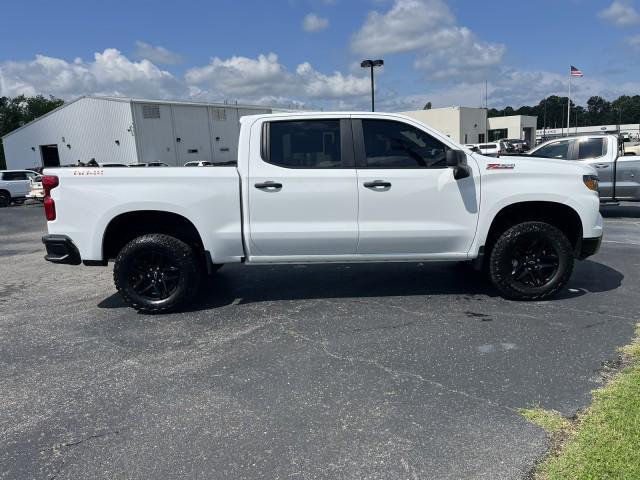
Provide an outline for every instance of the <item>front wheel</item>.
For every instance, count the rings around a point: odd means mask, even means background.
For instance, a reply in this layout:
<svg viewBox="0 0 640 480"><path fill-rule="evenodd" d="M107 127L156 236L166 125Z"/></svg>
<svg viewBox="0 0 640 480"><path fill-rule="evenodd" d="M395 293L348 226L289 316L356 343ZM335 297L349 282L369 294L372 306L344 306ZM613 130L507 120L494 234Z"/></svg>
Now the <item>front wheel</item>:
<svg viewBox="0 0 640 480"><path fill-rule="evenodd" d="M134 239L121 250L116 259L114 267L114 282L117 289L127 304L136 310L152 313L168 312L183 306L197 294L202 274L199 257L190 246L178 239L164 234L149 234Z"/></svg>
<svg viewBox="0 0 640 480"><path fill-rule="evenodd" d="M489 263L489 271L492 283L506 298L518 300L543 300L556 294L567 284L573 269L574 259L572 246L564 233L550 224L532 221L513 226L503 233L496 242L491 253Z"/></svg>
<svg viewBox="0 0 640 480"><path fill-rule="evenodd" d="M9 193L2 191L0 191L0 208L4 207L8 207L11 201L11 197Z"/></svg>

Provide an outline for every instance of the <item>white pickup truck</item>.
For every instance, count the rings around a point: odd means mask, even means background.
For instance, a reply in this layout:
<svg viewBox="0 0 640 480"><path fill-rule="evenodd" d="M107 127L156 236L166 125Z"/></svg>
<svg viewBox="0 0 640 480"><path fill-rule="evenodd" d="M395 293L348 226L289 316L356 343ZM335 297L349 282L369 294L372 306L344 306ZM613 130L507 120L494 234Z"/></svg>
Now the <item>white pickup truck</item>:
<svg viewBox="0 0 640 480"><path fill-rule="evenodd" d="M577 161L594 167L598 173L600 197L601 202L610 202L629 201L636 202L640 201L640 156L635 155L631 152L626 152L624 143L615 135L583 135L552 140L542 144L523 155L541 158L548 158Z"/></svg>
<svg viewBox="0 0 640 480"><path fill-rule="evenodd" d="M114 258L114 284L130 307L147 312L174 310L188 303L198 289L202 276L227 263L268 264L278 263L471 261L487 270L494 285L506 298L531 300L547 298L558 292L569 280L575 259L583 259L598 251L603 232L595 169L576 162L514 158L507 161L474 153L418 121L396 114L364 113L294 113L242 117L237 165L203 168L118 169L86 168L48 169L43 180L49 234L42 238L47 250L46 259L54 263L105 265Z"/></svg>

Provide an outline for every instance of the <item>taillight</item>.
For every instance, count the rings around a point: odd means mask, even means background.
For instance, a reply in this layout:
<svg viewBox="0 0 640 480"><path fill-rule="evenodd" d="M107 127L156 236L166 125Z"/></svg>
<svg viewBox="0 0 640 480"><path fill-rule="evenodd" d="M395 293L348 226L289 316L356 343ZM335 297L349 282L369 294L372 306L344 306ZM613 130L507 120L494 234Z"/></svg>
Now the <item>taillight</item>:
<svg viewBox="0 0 640 480"><path fill-rule="evenodd" d="M50 175L46 175L42 177L42 184L44 192L44 206L46 219L49 221L52 221L56 219L56 214L55 201L51 198L50 194L51 190L59 185L59 180L57 176Z"/></svg>

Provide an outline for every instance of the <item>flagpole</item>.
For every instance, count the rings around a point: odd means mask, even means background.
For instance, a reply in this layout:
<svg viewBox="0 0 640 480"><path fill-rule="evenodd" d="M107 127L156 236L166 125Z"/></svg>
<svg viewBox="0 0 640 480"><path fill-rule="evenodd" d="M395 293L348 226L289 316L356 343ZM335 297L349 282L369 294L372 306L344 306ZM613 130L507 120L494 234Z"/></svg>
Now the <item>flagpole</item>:
<svg viewBox="0 0 640 480"><path fill-rule="evenodd" d="M567 136L569 136L570 132L569 133L570 126L571 106L571 77L572 77L571 73L571 69L570 68L569 83L569 90L568 103L567 112L568 110L567 119Z"/></svg>

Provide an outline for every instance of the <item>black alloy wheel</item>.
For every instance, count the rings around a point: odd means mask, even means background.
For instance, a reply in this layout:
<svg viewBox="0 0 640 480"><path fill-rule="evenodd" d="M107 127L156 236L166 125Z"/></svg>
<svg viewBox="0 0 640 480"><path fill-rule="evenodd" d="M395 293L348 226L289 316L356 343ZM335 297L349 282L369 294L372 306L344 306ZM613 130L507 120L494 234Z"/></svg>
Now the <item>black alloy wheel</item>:
<svg viewBox="0 0 640 480"><path fill-rule="evenodd" d="M113 272L115 285L125 302L134 309L149 313L161 313L175 310L189 303L198 292L203 269L202 256L186 243L172 236L163 234L147 234L134 239L122 248L116 259Z"/></svg>
<svg viewBox="0 0 640 480"><path fill-rule="evenodd" d="M514 225L501 234L494 244L489 257L489 274L493 284L505 298L520 300L541 300L555 296L567 283L573 270L574 260L574 251L571 243L563 232L554 226L543 222L531 221Z"/></svg>
<svg viewBox="0 0 640 480"><path fill-rule="evenodd" d="M551 282L557 273L560 261L558 252L553 244L545 237L533 233L528 235L524 235L518 238L512 248L511 255L511 260L512 268L511 275L514 282L519 283L525 287L543 287Z"/></svg>
<svg viewBox="0 0 640 480"><path fill-rule="evenodd" d="M167 299L175 292L178 287L181 276L179 265L169 256L164 254L160 251L150 250L137 256L132 262L130 269L130 275L129 282L133 290L142 297L154 301Z"/></svg>

